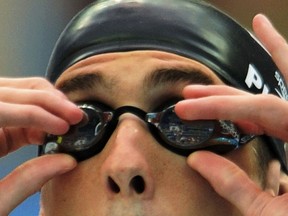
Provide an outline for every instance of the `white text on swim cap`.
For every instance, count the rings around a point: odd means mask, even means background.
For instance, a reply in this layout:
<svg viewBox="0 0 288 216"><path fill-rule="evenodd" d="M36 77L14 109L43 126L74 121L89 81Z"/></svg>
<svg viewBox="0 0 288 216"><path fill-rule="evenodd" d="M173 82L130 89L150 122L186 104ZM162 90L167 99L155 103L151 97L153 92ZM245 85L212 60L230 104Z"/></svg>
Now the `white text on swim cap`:
<svg viewBox="0 0 288 216"><path fill-rule="evenodd" d="M278 71L275 72L275 77L278 82L278 85L280 89L280 92L276 87L275 90L282 99L287 100L288 100L288 96L287 89L285 85L285 83L282 77Z"/></svg>
<svg viewBox="0 0 288 216"><path fill-rule="evenodd" d="M260 73L254 65L250 64L249 65L247 75L245 81L245 82L248 87L248 88L252 88L253 86L262 91L263 94L267 94L271 91L270 90L267 84L265 84L264 80ZM282 77L278 71L276 71L274 76L278 83L279 90L278 88L275 88L275 90L281 99L288 100L288 94L285 82Z"/></svg>
<svg viewBox="0 0 288 216"><path fill-rule="evenodd" d="M248 72L245 81L246 85L250 88L253 86L260 90L262 89L262 93L264 94L268 94L269 93L269 89L267 85L265 84L263 79L261 75L254 65L250 64L249 65Z"/></svg>

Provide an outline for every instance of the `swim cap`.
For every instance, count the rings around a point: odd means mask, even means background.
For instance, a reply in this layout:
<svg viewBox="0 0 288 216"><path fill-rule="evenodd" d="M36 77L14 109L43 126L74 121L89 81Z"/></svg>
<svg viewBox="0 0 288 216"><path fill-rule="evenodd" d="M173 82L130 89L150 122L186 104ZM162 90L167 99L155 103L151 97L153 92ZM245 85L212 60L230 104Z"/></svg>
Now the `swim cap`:
<svg viewBox="0 0 288 216"><path fill-rule="evenodd" d="M156 50L169 52L199 61L214 71L228 85L254 93L269 93L277 95L283 99L287 99L287 87L282 75L272 60L270 56L251 34L228 16L209 4L194 0L101 0L91 4L74 17L62 33L56 44L49 63L46 75L51 82L55 82L65 69L78 62L93 55L114 52L120 52L138 50ZM287 170L283 141L270 137L266 137L273 151L279 159L284 169Z"/></svg>

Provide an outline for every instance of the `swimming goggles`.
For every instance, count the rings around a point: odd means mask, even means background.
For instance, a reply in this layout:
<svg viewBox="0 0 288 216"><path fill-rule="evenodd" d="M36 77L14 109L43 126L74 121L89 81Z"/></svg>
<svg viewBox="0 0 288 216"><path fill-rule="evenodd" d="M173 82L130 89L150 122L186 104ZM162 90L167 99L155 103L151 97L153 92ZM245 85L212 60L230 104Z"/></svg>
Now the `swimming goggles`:
<svg viewBox="0 0 288 216"><path fill-rule="evenodd" d="M65 134L60 136L52 135L47 135L44 145L41 146L40 155L44 154L61 153L66 153L71 155L79 161L87 159L99 153L105 146L111 135L117 126L119 117L125 113L132 113L147 123L149 129L156 140L164 147L180 155L187 156L194 151L199 150L208 150L219 154L223 154L238 148L247 143L255 137L254 135L242 135L233 122L225 120L202 120L188 121L180 119L176 114L174 110L175 105L170 106L162 111L148 113L136 107L130 106L124 106L112 111L108 111L97 104L84 103L77 106L85 112L86 116L78 125L71 126L69 131Z"/></svg>

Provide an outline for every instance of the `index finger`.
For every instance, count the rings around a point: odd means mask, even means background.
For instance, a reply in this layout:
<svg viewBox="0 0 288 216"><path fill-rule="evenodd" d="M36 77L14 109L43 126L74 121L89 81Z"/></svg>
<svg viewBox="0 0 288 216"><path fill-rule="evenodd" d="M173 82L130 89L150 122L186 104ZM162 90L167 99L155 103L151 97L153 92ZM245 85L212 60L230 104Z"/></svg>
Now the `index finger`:
<svg viewBox="0 0 288 216"><path fill-rule="evenodd" d="M45 90L50 91L54 93L60 97L64 99L66 99L66 98L65 94L55 88L49 81L44 78L40 77L32 77L28 78L0 78L0 87L7 87L19 89L32 89Z"/></svg>
<svg viewBox="0 0 288 216"><path fill-rule="evenodd" d="M281 35L274 27L267 17L261 14L259 14L254 17L253 22L253 29L256 35L261 42L272 56L273 59L277 66L283 74L284 76L286 81L288 81L288 45L286 41Z"/></svg>

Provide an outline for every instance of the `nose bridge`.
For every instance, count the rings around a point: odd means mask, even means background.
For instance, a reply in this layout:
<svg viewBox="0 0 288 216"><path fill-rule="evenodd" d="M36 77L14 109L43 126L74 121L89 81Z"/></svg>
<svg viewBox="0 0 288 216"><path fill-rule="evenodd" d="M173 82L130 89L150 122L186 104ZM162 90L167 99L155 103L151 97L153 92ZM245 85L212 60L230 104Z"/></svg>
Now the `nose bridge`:
<svg viewBox="0 0 288 216"><path fill-rule="evenodd" d="M145 145L147 141L145 138L148 132L144 122L136 116L129 113L125 113L120 116L117 128L116 129L108 142L107 156L105 159L101 168L101 174L103 178L103 181L110 195L110 197L119 196L119 195L128 197L135 196L139 196L143 198L148 198L152 196L154 188L151 171L150 168Z"/></svg>
<svg viewBox="0 0 288 216"><path fill-rule="evenodd" d="M139 160L141 157L142 153L140 153L141 146L143 141L138 138L143 137L143 135L147 133L147 131L145 123L140 120L137 116L133 116L132 114L125 114L121 116L120 116L119 120L118 125L109 142L111 143L112 147L111 149L110 147L110 155L112 154L116 154L118 159L119 158L123 156L122 161L126 161L129 159L127 158L132 158L135 162Z"/></svg>

